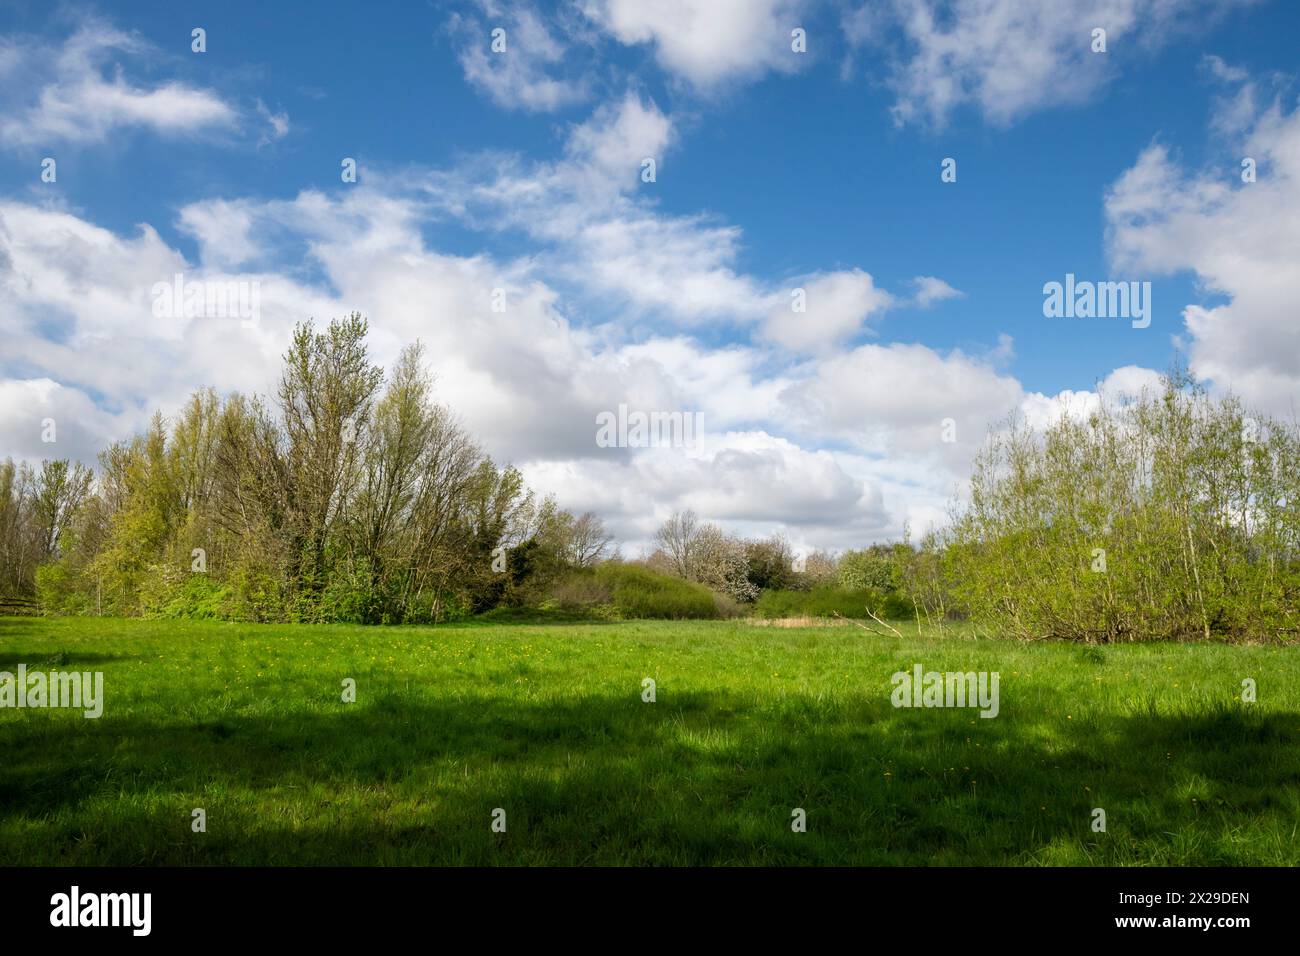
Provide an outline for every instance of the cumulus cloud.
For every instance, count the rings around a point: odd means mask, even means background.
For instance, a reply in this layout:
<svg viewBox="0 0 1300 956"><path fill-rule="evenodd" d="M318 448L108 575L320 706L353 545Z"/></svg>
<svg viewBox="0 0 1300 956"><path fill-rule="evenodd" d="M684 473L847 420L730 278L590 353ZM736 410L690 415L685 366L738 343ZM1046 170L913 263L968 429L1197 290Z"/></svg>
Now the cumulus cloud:
<svg viewBox="0 0 1300 956"><path fill-rule="evenodd" d="M819 351L838 344L860 332L869 318L889 307L894 301L892 296L875 285L871 275L860 270L816 275L792 292L791 300L776 305L769 315L764 330L766 337L781 346L796 351Z"/></svg>
<svg viewBox="0 0 1300 956"><path fill-rule="evenodd" d="M0 442L25 454L40 454L30 442L49 406L70 442L58 451L87 458L106 442L142 427L156 407L173 413L196 386L266 392L273 386L293 323L311 316L322 321L355 308L372 318L372 354L384 365L414 338L425 342L438 391L498 460L517 462L540 491L555 490L564 506L598 510L630 545L648 542L654 519L683 506L750 534L785 531L808 546L839 547L900 534L905 522L938 512L956 477L935 451L942 409L957 408L972 436L981 428L975 409L1000 417L1020 396L1014 383L965 358L937 355L918 345L855 352L851 369L841 356L781 363L761 344L708 345L682 333L629 338L630 330L575 324L535 260L448 255L429 248L419 226L429 211L419 198L364 185L333 197L307 191L290 200L213 199L188 205L179 214L181 227L199 238L199 260L189 261L148 226L122 236L69 213L10 202L0 206L0 315L8 365L33 370L11 378ZM188 279L260 282L263 315L256 329L216 318L154 318L150 290L179 271ZM700 412L705 438L695 448L603 449L595 445L596 415L622 404L645 410ZM494 289L505 290L506 311L492 310Z"/></svg>
<svg viewBox="0 0 1300 956"><path fill-rule="evenodd" d="M612 37L625 45L650 44L661 67L698 89L713 90L724 84L754 78L770 71L791 72L799 65L799 54L792 53L792 29L805 26L800 17L807 5L803 0L662 0L653 4L637 0L587 0L583 7L588 16Z"/></svg>
<svg viewBox="0 0 1300 956"><path fill-rule="evenodd" d="M1300 110L1287 110L1276 98L1270 105L1253 107L1248 115L1237 115L1242 131L1219 161L1202 170L1188 170L1161 143L1150 145L1110 188L1106 197L1108 252L1117 268L1163 275L1190 270L1208 295L1226 300L1216 304L1188 303L1183 310L1191 370L1271 411L1291 415L1300 385L1300 327L1295 320L1295 304L1300 295L1300 181ZM1257 181L1242 182L1241 157L1256 161Z"/></svg>
<svg viewBox="0 0 1300 956"><path fill-rule="evenodd" d="M807 448L761 430L715 433L707 432L701 448L689 452L673 449L643 450L623 460L576 464L562 461L529 462L524 469L538 490L556 495L561 504L594 508L604 515L611 529L633 554L650 549L655 529L674 511L687 508L738 533L760 535L783 532L796 544L826 548L845 548L874 538L900 535L904 518L888 511L881 481L852 457Z"/></svg>
<svg viewBox="0 0 1300 956"><path fill-rule="evenodd" d="M992 426L1020 405L1025 394L1017 380L958 350L945 355L922 345L896 343L888 345L866 344L818 363L810 376L789 386L783 397L804 434L844 439L858 448L882 455L902 454L935 460L960 472ZM946 419L953 421L956 441L944 441Z"/></svg>
<svg viewBox="0 0 1300 956"><path fill-rule="evenodd" d="M41 460L63 458L92 462L103 447L136 423L131 415L116 415L97 406L85 392L47 378L21 379L0 377L0 456L13 458L37 466Z"/></svg>
<svg viewBox="0 0 1300 956"><path fill-rule="evenodd" d="M593 190L600 194L630 191L642 180L646 159L655 160L656 171L673 140L674 132L671 122L652 101L647 102L629 92L621 101L603 105L587 120L573 128L565 144L565 161L547 169L548 176L576 194L587 195Z"/></svg>
<svg viewBox="0 0 1300 956"><path fill-rule="evenodd" d="M146 224L135 235L121 236L67 212L4 201L0 206L0 337L5 340L4 369L32 369L22 378L47 378L91 396L121 424L135 426L143 423L156 407L173 408L198 385L213 384L225 390L264 388L288 340L278 333L324 301L323 297L279 275L252 273L230 274L221 269L192 265ZM155 288L161 283L171 284L178 272L188 281L258 283L262 325L245 329L238 318L155 316Z"/></svg>

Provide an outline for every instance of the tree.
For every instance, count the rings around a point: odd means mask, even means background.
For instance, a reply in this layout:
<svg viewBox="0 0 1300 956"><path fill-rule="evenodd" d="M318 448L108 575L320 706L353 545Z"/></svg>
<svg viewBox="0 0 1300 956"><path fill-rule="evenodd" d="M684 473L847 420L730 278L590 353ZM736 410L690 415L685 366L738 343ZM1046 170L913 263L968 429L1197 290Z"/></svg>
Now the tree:
<svg viewBox="0 0 1300 956"><path fill-rule="evenodd" d="M789 542L784 536L774 535L768 538L744 543L744 552L747 565L749 582L759 591L770 589L782 589L790 587L794 580L793 557Z"/></svg>
<svg viewBox="0 0 1300 956"><path fill-rule="evenodd" d="M35 524L39 561L48 560L56 554L61 534L71 521L90 489L92 473L82 465L65 460L43 461L32 495L32 517Z"/></svg>
<svg viewBox="0 0 1300 956"><path fill-rule="evenodd" d="M16 596L24 596L31 593L40 547L34 520L34 489L35 477L30 466L7 459L0 465L0 594Z"/></svg>
<svg viewBox="0 0 1300 956"><path fill-rule="evenodd" d="M700 528L692 543L692 580L704 584L716 592L726 595L738 601L748 602L757 599L759 589L750 581L750 570L746 555L745 543L740 539L726 535L716 524L706 524Z"/></svg>
<svg viewBox="0 0 1300 956"><path fill-rule="evenodd" d="M433 380L418 342L403 350L388 376L368 359L365 319L355 313L317 332L309 321L296 327L273 400L199 389L171 422L156 414L145 432L102 451L97 482L82 465L48 461L39 473L10 461L0 466L0 586L23 593L36 589L48 606L82 612L221 615L257 620L427 621L487 608L513 595L525 579L539 583L569 566L588 566L606 553L610 540L598 518L561 511L550 498L539 503L516 468L494 464L448 409L433 400Z"/></svg>
<svg viewBox="0 0 1300 956"><path fill-rule="evenodd" d="M655 537L656 544L667 556L675 573L682 578L691 579L694 565L696 548L700 527L696 514L691 510L680 512L675 511L657 531Z"/></svg>
<svg viewBox="0 0 1300 956"><path fill-rule="evenodd" d="M911 548L905 544L876 544L862 550L845 552L841 557L838 566L838 584L846 590L871 590L887 594L898 590L903 585L903 571Z"/></svg>
<svg viewBox="0 0 1300 956"><path fill-rule="evenodd" d="M323 589L327 576L327 543L335 524L347 505L359 476L360 455L374 397L383 377L383 371L369 362L365 338L368 326L359 313L353 313L345 319L331 321L325 333L316 333L311 322L299 324L295 329L278 390L279 405L284 429L283 453L287 486L287 522L298 563L297 582L314 598Z"/></svg>
<svg viewBox="0 0 1300 956"><path fill-rule="evenodd" d="M566 555L572 565L579 568L588 568L593 566L606 556L614 538L608 534L602 520L589 510L572 521L569 533L569 542Z"/></svg>

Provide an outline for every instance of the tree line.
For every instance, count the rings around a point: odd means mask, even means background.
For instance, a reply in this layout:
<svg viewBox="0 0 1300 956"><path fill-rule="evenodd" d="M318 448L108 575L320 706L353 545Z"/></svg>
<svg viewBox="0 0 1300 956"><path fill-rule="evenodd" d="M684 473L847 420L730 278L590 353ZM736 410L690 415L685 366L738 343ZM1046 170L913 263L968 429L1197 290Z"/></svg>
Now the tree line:
<svg viewBox="0 0 1300 956"><path fill-rule="evenodd" d="M1294 423L1250 411L1231 393L1216 395L1177 367L1157 387L1129 396L1104 396L1086 416L1063 415L1042 429L1014 417L991 433L974 462L968 496L953 502L949 521L914 544L907 540L844 553L805 555L791 571L789 547L781 538L744 542L686 512L674 514L659 531L651 564L735 598L794 615L840 613L846 594L878 616L915 618L918 625L941 629L952 620L969 620L994 635L1100 643L1149 640L1292 641L1300 634L1300 432ZM783 589L779 600L765 588Z"/></svg>
<svg viewBox="0 0 1300 956"><path fill-rule="evenodd" d="M1088 416L1062 416L1044 430L1013 419L991 434L974 463L968 497L954 503L951 520L915 544L905 540L847 552L796 554L782 535L745 540L684 510L664 521L641 568L594 575L593 567L620 558L599 517L568 512L529 490L516 468L495 464L445 405L436 402L420 344L406 347L386 375L368 356L365 320L355 313L318 331L310 321L295 328L277 388L270 397L196 391L171 423L156 414L144 433L112 444L100 454L96 472L70 461L45 461L39 468L0 462L0 596L34 596L53 613L218 617L260 621L437 622L502 606L614 606L650 616L739 614L753 608L769 616L868 613L933 625L964 618L1001 635L1100 642L1160 639L1287 640L1300 632L1300 436L1294 424L1248 412L1234 396L1215 397L1183 371L1172 371L1156 391L1101 403ZM697 591L666 586L672 577Z"/></svg>
<svg viewBox="0 0 1300 956"><path fill-rule="evenodd" d="M66 462L46 462L38 472L8 462L0 471L0 582L13 593L36 593L47 610L75 613L217 616L262 621L352 621L370 623L442 620L494 606L551 569L588 566L607 554L612 542L595 515L573 515L529 491L517 469L494 463L445 406L435 402L419 343L406 347L387 376L370 359L366 344L367 322L355 313L318 331L310 321L296 327L272 398L198 390L170 424L159 414L143 434L112 444L100 454L98 473Z"/></svg>

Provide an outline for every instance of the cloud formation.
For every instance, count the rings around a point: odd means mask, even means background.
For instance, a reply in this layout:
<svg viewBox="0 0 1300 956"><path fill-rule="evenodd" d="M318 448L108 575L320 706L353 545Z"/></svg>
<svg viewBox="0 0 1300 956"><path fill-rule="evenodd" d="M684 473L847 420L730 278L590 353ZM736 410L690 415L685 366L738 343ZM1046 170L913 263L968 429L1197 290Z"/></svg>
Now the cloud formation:
<svg viewBox="0 0 1300 956"><path fill-rule="evenodd" d="M240 111L214 92L174 81L151 85L127 79L121 60L141 58L152 53L152 47L137 36L116 29L101 21L90 21L57 45L15 38L0 38L0 129L0 142L15 147L68 143L77 144L103 143L118 129L144 129L160 135L190 135L205 131L237 128ZM287 128L287 117L276 117Z"/></svg>
<svg viewBox="0 0 1300 956"><path fill-rule="evenodd" d="M1232 97L1232 125L1240 130L1210 166L1190 171L1176 160L1167 146L1154 142L1109 189L1105 202L1109 254L1117 269L1168 275L1190 270L1204 291L1223 300L1220 304L1187 303L1182 310L1191 371L1274 413L1292 415L1300 385L1300 324L1296 323L1295 303L1300 300L1300 113L1277 97L1268 105L1253 105L1254 89L1243 74L1235 76L1241 90L1251 90L1251 98ZM1243 182L1245 159L1254 163L1255 182ZM1227 129L1221 112L1212 123L1217 130Z"/></svg>

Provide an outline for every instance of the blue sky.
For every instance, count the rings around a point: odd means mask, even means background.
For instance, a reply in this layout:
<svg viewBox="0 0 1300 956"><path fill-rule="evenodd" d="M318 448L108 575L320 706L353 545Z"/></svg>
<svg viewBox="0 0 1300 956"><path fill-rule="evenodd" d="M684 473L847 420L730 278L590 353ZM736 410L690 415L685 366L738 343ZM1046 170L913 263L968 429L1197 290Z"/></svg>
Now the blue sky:
<svg viewBox="0 0 1300 956"><path fill-rule="evenodd" d="M1103 380L1114 390L1144 386L1181 354L1199 375L1272 411L1291 412L1299 373L1295 336L1281 319L1297 288L1297 228L1277 225L1296 209L1295 48L1300 7L1266 0L886 1L865 4L791 0L531 3L524 0L296 5L262 3L59 5L14 0L0 12L0 296L7 347L0 351L0 453L46 458L34 423L51 414L67 422L64 453L85 457L199 386L265 391L293 320L360 309L371 319L381 360L414 336L427 341L441 394L498 455L571 507L598 510L633 548L670 509L684 506L750 534L779 530L804 546L845 547L936 522L988 429L1014 410L1036 421L1087 408ZM182 270L192 277L260 281L266 318L253 330L200 320L158 327L148 309L152 284ZM605 456L591 448L591 414L620 403L703 412L711 443L676 455L643 449ZM1152 282L1152 321L1044 318L1043 285L1066 276ZM517 304L502 318L481 309L497 285ZM808 290L809 314L793 317L785 304L792 288ZM1242 184L1239 162L1257 154L1260 180ZM341 158L359 161L360 182L340 182ZM656 182L639 181L641 157L656 158ZM958 442L939 442L940 421L958 423ZM957 159L957 182L940 182L943 158ZM43 158L57 159L57 182L40 181ZM794 27L807 30L807 53L789 49ZM192 28L206 29L207 52L191 52ZM1093 28L1107 29L1107 52L1090 50ZM490 52L492 28L506 29L507 50Z"/></svg>

